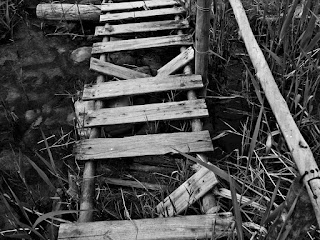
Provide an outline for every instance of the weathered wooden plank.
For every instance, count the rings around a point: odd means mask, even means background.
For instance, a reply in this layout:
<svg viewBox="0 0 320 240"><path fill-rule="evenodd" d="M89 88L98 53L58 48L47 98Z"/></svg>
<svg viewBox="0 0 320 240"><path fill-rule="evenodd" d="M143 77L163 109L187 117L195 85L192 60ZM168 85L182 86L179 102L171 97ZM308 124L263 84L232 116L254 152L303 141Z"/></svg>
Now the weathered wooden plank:
<svg viewBox="0 0 320 240"><path fill-rule="evenodd" d="M165 8L148 10L129 12L113 13L109 13L101 15L100 16L100 22L108 22L126 20L134 19L139 18L143 18L160 16L171 15L175 15L184 14L186 10L182 7L173 7L171 8Z"/></svg>
<svg viewBox="0 0 320 240"><path fill-rule="evenodd" d="M144 38L126 40L122 40L114 42L102 42L93 44L92 54L107 53L121 51L140 49L149 48L169 46L188 45L192 45L192 37L186 34L184 35L176 35L156 37Z"/></svg>
<svg viewBox="0 0 320 240"><path fill-rule="evenodd" d="M106 82L100 84L90 85L86 85L83 92L82 100L93 100L105 98L111 98L123 96L130 96L134 95L150 93L163 92L173 90L181 90L198 89L203 87L202 79L200 75L171 75L173 76L162 77L140 78L125 80L118 81Z"/></svg>
<svg viewBox="0 0 320 240"><path fill-rule="evenodd" d="M114 76L121 79L128 79L141 78L150 77L150 75L143 73L138 72L124 67L120 66L94 58L91 58L90 65L90 70L92 70L100 73L103 74Z"/></svg>
<svg viewBox="0 0 320 240"><path fill-rule="evenodd" d="M162 185L158 184L153 184L144 182L140 182L136 181L119 179L113 178L103 178L103 181L108 184L113 185L128 187L143 189L156 190L163 190L167 189L167 186Z"/></svg>
<svg viewBox="0 0 320 240"><path fill-rule="evenodd" d="M194 50L191 46L184 51L182 52L168 63L159 69L157 75L160 76L164 76L169 75L173 73L190 62L193 58L194 60Z"/></svg>
<svg viewBox="0 0 320 240"><path fill-rule="evenodd" d="M205 100L200 99L198 100L194 100L175 102L160 103L141 105L118 107L120 108L105 108L94 111L90 113L86 114L84 121L84 127L89 127L113 125L131 123L138 123L151 121L166 120L179 120L184 119L199 118L208 116L208 112Z"/></svg>
<svg viewBox="0 0 320 240"><path fill-rule="evenodd" d="M199 132L185 132L162 134L157 134L143 135L121 138L111 138L89 139L79 141L76 145L74 151L77 160L92 160L116 158L153 155L162 155L170 153L176 153L176 150L186 153L201 152L206 152L213 151L212 142L208 131L203 131Z"/></svg>
<svg viewBox="0 0 320 240"><path fill-rule="evenodd" d="M183 29L189 27L189 22L186 20L167 20L163 21L146 22L134 23L123 24L115 25L111 25L107 24L107 26L97 26L95 30L95 35L98 36L107 36L123 34L137 33L144 32L149 32L165 30Z"/></svg>
<svg viewBox="0 0 320 240"><path fill-rule="evenodd" d="M180 213L199 199L203 196L213 187L218 183L218 181L214 173L206 168L202 167L193 175L181 185L167 197L163 201L158 204L156 208L158 213L166 217L170 216L174 216Z"/></svg>
<svg viewBox="0 0 320 240"><path fill-rule="evenodd" d="M158 7L163 7L179 5L179 2L175 0L160 0L162 1L154 0L150 0L146 1L137 1L133 2L113 3L106 3L101 5L101 11L106 12L119 11L136 9L141 8L146 9Z"/></svg>

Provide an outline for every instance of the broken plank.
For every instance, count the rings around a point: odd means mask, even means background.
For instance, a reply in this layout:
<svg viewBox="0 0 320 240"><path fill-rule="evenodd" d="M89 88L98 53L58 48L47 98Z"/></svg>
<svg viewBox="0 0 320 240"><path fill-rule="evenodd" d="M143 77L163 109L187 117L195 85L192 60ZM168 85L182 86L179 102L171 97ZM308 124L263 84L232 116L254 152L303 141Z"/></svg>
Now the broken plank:
<svg viewBox="0 0 320 240"><path fill-rule="evenodd" d="M108 62L102 61L96 58L91 58L90 65L90 70L92 70L100 73L103 74L114 76L121 79L128 79L141 78L150 77L150 75L132 70L124 67L113 64Z"/></svg>
<svg viewBox="0 0 320 240"><path fill-rule="evenodd" d="M95 240L100 239L125 240L171 240L175 239L180 240L186 240L203 239L221 237L226 237L231 234L233 234L234 220L230 213L224 213L222 214L208 214L204 215L182 216L171 218L158 218L150 219L128 220L104 221L82 223L60 224L58 240L74 239L72 240Z"/></svg>
<svg viewBox="0 0 320 240"><path fill-rule="evenodd" d="M161 202L156 207L158 213L162 216L166 217L170 216L174 216L182 212L188 207L198 200L203 196L218 183L218 181L214 173L210 170L202 166L198 171L187 180L181 185L173 192Z"/></svg>
<svg viewBox="0 0 320 240"><path fill-rule="evenodd" d="M186 20L167 20L165 21L144 22L136 23L132 23L115 25L111 25L107 24L106 26L97 26L95 30L95 35L98 36L107 36L123 34L137 33L144 32L149 32L166 30L181 29L188 28L190 23Z"/></svg>
<svg viewBox="0 0 320 240"><path fill-rule="evenodd" d="M192 37L186 34L184 35L174 35L157 37L143 38L115 41L117 42L101 42L93 44L92 54L107 53L130 50L149 48L169 46L186 45L192 45Z"/></svg>
<svg viewBox="0 0 320 240"><path fill-rule="evenodd" d="M133 80L132 79L126 80L107 82L102 83L93 85L86 85L83 92L82 100L95 100L105 98L111 98L123 96L130 96L134 95L150 93L163 92L173 90L183 90L198 89L203 87L201 75L170 75L172 76L161 77L137 78Z"/></svg>
<svg viewBox="0 0 320 240"><path fill-rule="evenodd" d="M174 6L179 4L178 1L174 0L164 0L158 1L154 0L152 1L136 1L132 2L114 3L106 3L101 5L101 10L102 12L106 12L119 11L136 9L140 8L147 9L151 8L160 7Z"/></svg>
<svg viewBox="0 0 320 240"><path fill-rule="evenodd" d="M113 125L122 124L147 122L151 121L168 120L176 120L196 118L206 117L208 116L208 112L205 100L201 99L197 100L191 100L176 102L159 103L151 104L130 106L126 106L115 108L103 108L86 114L84 120L84 127L89 127Z"/></svg>
<svg viewBox="0 0 320 240"><path fill-rule="evenodd" d="M163 185L157 184L153 184L144 182L128 180L125 180L113 178L103 178L103 181L108 184L113 185L128 187L144 189L153 190L164 190L168 187Z"/></svg>
<svg viewBox="0 0 320 240"><path fill-rule="evenodd" d="M184 152L184 153L205 152L213 151L213 148L209 132L207 131L202 131L198 132L185 132L161 134L140 135L136 136L121 138L107 138L87 139L77 142L74 151L77 160L91 160L106 159L126 157L130 157L154 155L162 155L171 153Z"/></svg>
<svg viewBox="0 0 320 240"><path fill-rule="evenodd" d="M100 15L100 22L106 22L117 21L134 19L139 18L154 17L158 16L171 15L177 15L185 13L186 10L182 7L174 7L170 8L166 8L147 10L130 12L110 13Z"/></svg>
<svg viewBox="0 0 320 240"><path fill-rule="evenodd" d="M191 47L188 48L173 59L168 63L159 69L157 75L160 76L164 76L169 75L173 73L190 62L193 58L194 60L194 49Z"/></svg>

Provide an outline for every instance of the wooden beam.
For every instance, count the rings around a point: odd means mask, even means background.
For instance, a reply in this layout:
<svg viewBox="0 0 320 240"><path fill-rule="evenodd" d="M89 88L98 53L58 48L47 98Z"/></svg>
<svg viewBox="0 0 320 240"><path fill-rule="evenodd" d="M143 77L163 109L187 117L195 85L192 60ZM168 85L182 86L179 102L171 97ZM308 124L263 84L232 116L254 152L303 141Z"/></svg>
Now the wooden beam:
<svg viewBox="0 0 320 240"><path fill-rule="evenodd" d="M155 0L151 1L149 0L147 1L136 1L132 2L114 3L106 3L101 5L101 11L112 12L112 11L116 11L131 10L140 8L145 9L153 8L158 7L163 7L179 5L179 3L175 0L163 0L159 1Z"/></svg>
<svg viewBox="0 0 320 240"><path fill-rule="evenodd" d="M163 185L157 184L153 184L142 182L134 181L130 180L126 180L113 178L102 178L104 182L111 185L115 185L120 186L129 187L143 189L153 190L157 191L160 190L164 190L168 187Z"/></svg>
<svg viewBox="0 0 320 240"><path fill-rule="evenodd" d="M59 231L59 240L99 240L105 239L114 240L187 240L202 239L222 237L226 237L233 233L234 221L229 212L224 214L214 214L190 216L183 216L171 218L158 218L150 219L130 220L104 221L85 223L61 224Z"/></svg>
<svg viewBox="0 0 320 240"><path fill-rule="evenodd" d="M153 155L162 155L172 153L176 153L176 150L186 153L201 152L206 152L213 151L213 148L209 132L207 131L203 131L199 132L185 132L162 134L139 135L130 137L120 138L110 138L88 139L80 141L76 144L74 151L77 160L92 160L116 158Z"/></svg>
<svg viewBox="0 0 320 240"><path fill-rule="evenodd" d="M131 79L138 78L151 77L150 75L143 73L138 72L124 67L120 66L107 62L105 62L95 58L91 58L90 65L90 70L91 70L107 75L114 76L121 79Z"/></svg>
<svg viewBox="0 0 320 240"><path fill-rule="evenodd" d="M186 10L182 7L173 7L171 8L165 8L148 10L129 12L113 13L109 13L101 15L100 16L100 22L104 22L119 21L134 19L160 16L171 15L175 15L184 14Z"/></svg>
<svg viewBox="0 0 320 240"><path fill-rule="evenodd" d="M176 35L156 37L144 38L126 40L122 40L115 42L108 42L106 43L102 42L93 44L92 54L107 53L121 51L133 50L140 49L160 47L169 46L188 45L192 45L192 36L185 34L187 35Z"/></svg>
<svg viewBox="0 0 320 240"><path fill-rule="evenodd" d="M196 118L206 117L208 116L208 112L205 100L201 99L199 100L195 100L175 102L159 103L142 105L126 106L121 107L117 108L105 108L94 111L90 113L82 113L85 115L84 122L84 127L91 127L112 125L132 123L136 123L156 121L165 120L176 120Z"/></svg>
<svg viewBox="0 0 320 240"><path fill-rule="evenodd" d="M194 59L194 49L191 47L190 47L183 51L177 56L168 63L162 67L157 71L157 76L166 76L171 74L175 72L187 64L192 60Z"/></svg>
<svg viewBox="0 0 320 240"><path fill-rule="evenodd" d="M198 89L203 87L202 79L200 75L172 75L174 76L158 77L159 76L153 77L139 78L126 80L107 82L99 84L91 85L86 85L83 92L82 100L87 100L112 98L122 96L129 96L141 94L163 92L173 90L181 90Z"/></svg>

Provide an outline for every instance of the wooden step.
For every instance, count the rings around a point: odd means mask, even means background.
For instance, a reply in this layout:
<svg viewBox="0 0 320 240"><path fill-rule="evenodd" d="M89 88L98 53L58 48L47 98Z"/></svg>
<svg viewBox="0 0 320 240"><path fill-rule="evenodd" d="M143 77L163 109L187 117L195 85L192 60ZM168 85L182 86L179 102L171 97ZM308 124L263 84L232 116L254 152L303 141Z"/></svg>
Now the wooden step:
<svg viewBox="0 0 320 240"><path fill-rule="evenodd" d="M165 21L145 22L135 23L121 24L117 25L97 26L95 30L95 35L98 36L108 36L124 34L130 34L144 32L149 32L165 30L183 29L189 27L189 22L186 20L167 20Z"/></svg>
<svg viewBox="0 0 320 240"><path fill-rule="evenodd" d="M134 95L151 93L162 92L173 90L185 90L198 89L203 87L201 75L170 75L172 76L161 77L157 77L139 78L126 80L107 82L102 83L93 85L86 85L83 92L82 100L90 100L105 99L124 96L130 96Z"/></svg>
<svg viewBox="0 0 320 240"><path fill-rule="evenodd" d="M170 218L157 218L151 219L129 220L106 221L66 224L61 224L59 230L59 240L96 240L100 239L117 240L172 240L176 239L181 240L207 239L208 238L216 239L216 237L226 237L233 233L234 221L231 213L225 213L221 214L212 214L174 217Z"/></svg>
<svg viewBox="0 0 320 240"><path fill-rule="evenodd" d="M104 12L120 11L137 9L141 8L146 10L150 8L155 8L172 6L179 5L179 2L175 0L160 0L162 1L156 0L148 0L146 1L136 1L132 2L112 3L105 3L101 5L101 11Z"/></svg>
<svg viewBox="0 0 320 240"><path fill-rule="evenodd" d="M212 142L208 131L202 131L198 132L184 132L160 134L140 135L122 138L104 138L88 139L80 141L75 145L74 153L77 160L97 160L130 157L154 155L162 155L172 153L177 153L177 151L187 153L197 153L214 151L213 150Z"/></svg>
<svg viewBox="0 0 320 240"><path fill-rule="evenodd" d="M192 36L186 34L182 35L174 35L157 37L143 38L126 40L122 40L111 42L101 42L93 44L92 54L110 53L113 52L140 49L159 47L170 46L189 45L193 45Z"/></svg>
<svg viewBox="0 0 320 240"><path fill-rule="evenodd" d="M192 100L176 102L172 102L151 104L119 107L117 108L104 108L88 113L83 113L84 117L84 127L89 127L104 126L122 124L147 122L151 121L166 120L176 120L196 118L206 117L208 116L208 112L205 101L206 100L201 99L197 100Z"/></svg>
<svg viewBox="0 0 320 240"><path fill-rule="evenodd" d="M129 12L111 13L100 15L100 22L107 22L120 21L133 19L142 18L152 17L170 15L178 15L183 14L187 11L182 7L174 7L170 8L166 8L147 10Z"/></svg>

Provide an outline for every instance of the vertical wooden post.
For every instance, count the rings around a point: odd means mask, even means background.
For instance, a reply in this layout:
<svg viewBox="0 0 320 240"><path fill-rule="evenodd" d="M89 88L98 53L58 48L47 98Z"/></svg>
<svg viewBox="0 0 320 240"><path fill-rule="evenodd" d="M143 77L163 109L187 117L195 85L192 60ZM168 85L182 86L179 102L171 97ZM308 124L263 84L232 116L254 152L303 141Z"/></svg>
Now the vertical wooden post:
<svg viewBox="0 0 320 240"><path fill-rule="evenodd" d="M209 43L210 23L210 19L212 0L197 0L196 7L197 11L196 12L196 20L195 43L195 74L201 74L204 84L204 89L200 92L200 96L205 97L207 89L208 83L208 71L209 49Z"/></svg>

